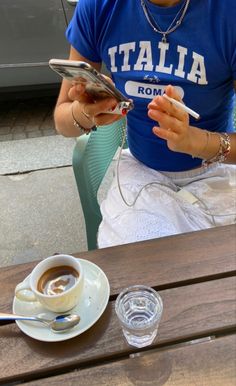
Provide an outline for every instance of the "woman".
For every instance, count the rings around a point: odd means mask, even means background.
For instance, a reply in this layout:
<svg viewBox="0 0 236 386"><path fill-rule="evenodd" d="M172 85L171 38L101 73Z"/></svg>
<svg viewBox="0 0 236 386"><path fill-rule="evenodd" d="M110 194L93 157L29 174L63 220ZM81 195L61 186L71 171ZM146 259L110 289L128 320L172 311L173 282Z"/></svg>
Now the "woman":
<svg viewBox="0 0 236 386"><path fill-rule="evenodd" d="M236 85L236 4L234 0L123 0L80 0L67 31L67 37L71 45L70 59L86 61L99 70L103 61L111 73L115 85L134 102L134 109L127 114L127 133L129 150L123 151L119 169L120 188L115 178L106 198L101 205L103 220L99 228L98 245L102 247L233 223L236 217L235 198L235 172L236 156L236 135L233 131L232 116L234 89ZM103 113L116 107L116 100L111 98L95 102L88 99L81 86L72 87L67 81L63 81L55 112L55 121L58 132L66 136L79 136L81 131L89 131L92 127L107 124L120 119L119 115ZM200 114L201 118L197 121L164 97L164 92L168 96L182 102ZM119 187L124 197L123 201Z"/></svg>

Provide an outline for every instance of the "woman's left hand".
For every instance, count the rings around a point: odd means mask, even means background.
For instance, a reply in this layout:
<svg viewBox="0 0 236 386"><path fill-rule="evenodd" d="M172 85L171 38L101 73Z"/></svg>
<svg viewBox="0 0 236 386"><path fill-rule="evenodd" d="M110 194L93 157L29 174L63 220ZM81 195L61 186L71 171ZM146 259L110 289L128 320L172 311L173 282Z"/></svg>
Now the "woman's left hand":
<svg viewBox="0 0 236 386"><path fill-rule="evenodd" d="M161 96L157 96L149 103L148 108L148 116L152 119L158 122L159 126L153 126L153 133L159 137L166 140L169 150L190 154L193 152L193 147L192 140L193 142L192 129L189 125L189 116L186 112L174 105L169 101L165 98ZM181 98L174 87L170 85L168 85L165 90L165 93L170 97L182 102Z"/></svg>

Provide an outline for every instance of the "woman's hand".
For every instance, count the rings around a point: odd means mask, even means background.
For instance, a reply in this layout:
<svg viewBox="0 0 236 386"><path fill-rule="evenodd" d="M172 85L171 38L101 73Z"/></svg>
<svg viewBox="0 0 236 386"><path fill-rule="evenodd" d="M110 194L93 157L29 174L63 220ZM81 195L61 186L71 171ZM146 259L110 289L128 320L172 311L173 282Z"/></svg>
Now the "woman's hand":
<svg viewBox="0 0 236 386"><path fill-rule="evenodd" d="M148 116L152 119L158 122L159 126L153 126L153 133L159 137L166 140L169 150L190 154L192 154L193 150L193 146L194 128L189 125L189 116L186 112L179 108L174 105L162 96L157 96L149 103L148 108ZM168 96L182 102L181 98L173 86L170 85L166 87L165 92Z"/></svg>
<svg viewBox="0 0 236 386"><path fill-rule="evenodd" d="M117 101L115 98L109 97L102 98L98 100L93 99L85 90L85 85L82 83L71 87L68 93L69 98L73 101L77 100L80 104L81 112L97 126L109 124L120 119L121 115L117 114L107 113L105 112L114 110L117 105ZM110 78L104 76L108 81L112 82Z"/></svg>

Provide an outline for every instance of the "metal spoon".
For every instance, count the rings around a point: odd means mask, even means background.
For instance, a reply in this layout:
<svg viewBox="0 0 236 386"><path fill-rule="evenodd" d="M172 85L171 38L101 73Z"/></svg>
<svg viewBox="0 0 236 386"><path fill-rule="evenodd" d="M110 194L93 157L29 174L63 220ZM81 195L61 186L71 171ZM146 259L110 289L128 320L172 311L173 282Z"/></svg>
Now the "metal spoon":
<svg viewBox="0 0 236 386"><path fill-rule="evenodd" d="M77 325L80 321L80 317L79 315L71 314L58 315L53 319L49 320L38 316L30 316L18 315L14 314L0 313L0 320L21 320L34 321L41 322L46 325L54 332L63 332L68 330L72 328Z"/></svg>

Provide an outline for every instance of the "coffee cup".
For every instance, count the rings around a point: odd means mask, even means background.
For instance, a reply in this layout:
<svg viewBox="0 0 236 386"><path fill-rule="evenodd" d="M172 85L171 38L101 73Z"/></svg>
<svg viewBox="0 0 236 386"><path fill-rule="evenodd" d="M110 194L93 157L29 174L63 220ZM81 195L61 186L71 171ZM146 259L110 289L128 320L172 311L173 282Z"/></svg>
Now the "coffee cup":
<svg viewBox="0 0 236 386"><path fill-rule="evenodd" d="M74 307L78 302L82 293L84 278L84 274L82 265L78 259L70 255L59 254L52 256L46 258L37 264L29 276L22 282L17 285L15 289L15 295L18 300L29 302L39 302L42 306L51 311L59 313L68 311Z"/></svg>

